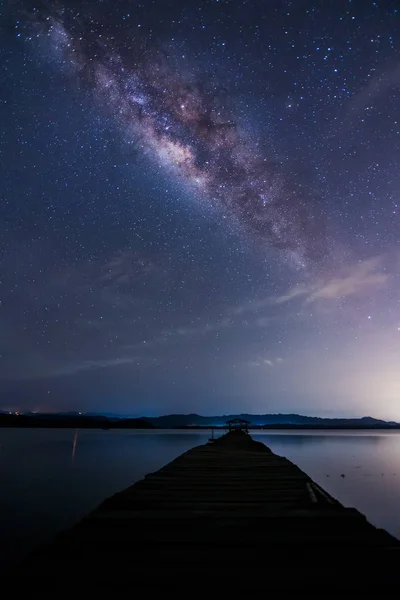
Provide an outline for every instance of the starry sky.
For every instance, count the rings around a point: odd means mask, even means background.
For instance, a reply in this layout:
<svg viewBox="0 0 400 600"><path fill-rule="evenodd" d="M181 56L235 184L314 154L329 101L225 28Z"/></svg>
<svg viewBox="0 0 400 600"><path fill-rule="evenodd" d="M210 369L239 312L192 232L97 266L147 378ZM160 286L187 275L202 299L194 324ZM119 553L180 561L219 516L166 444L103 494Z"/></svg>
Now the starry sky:
<svg viewBox="0 0 400 600"><path fill-rule="evenodd" d="M18 1L1 4L1 118L0 284L0 410L73 410L149 416L173 412L197 412L201 414L289 412L326 416L370 416L400 420L400 191L400 4L393 0L258 0Z"/></svg>

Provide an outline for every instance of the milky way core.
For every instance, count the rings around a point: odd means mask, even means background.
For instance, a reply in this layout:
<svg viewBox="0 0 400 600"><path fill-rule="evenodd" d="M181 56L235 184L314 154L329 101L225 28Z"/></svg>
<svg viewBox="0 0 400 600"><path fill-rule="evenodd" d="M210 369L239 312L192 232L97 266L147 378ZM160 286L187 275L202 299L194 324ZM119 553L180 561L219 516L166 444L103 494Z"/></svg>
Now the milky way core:
<svg viewBox="0 0 400 600"><path fill-rule="evenodd" d="M113 116L126 137L165 168L191 186L193 193L200 193L203 198L259 243L280 250L281 257L297 268L306 268L323 255L322 228L315 199L269 157L264 156L240 128L235 117L235 108L225 92L212 75L190 68L190 58L179 61L166 50L152 45L133 26L128 37L117 36L108 21L97 22L90 12L65 8L40 13L40 19L35 22L39 37L48 38L53 58L91 92L104 113Z"/></svg>

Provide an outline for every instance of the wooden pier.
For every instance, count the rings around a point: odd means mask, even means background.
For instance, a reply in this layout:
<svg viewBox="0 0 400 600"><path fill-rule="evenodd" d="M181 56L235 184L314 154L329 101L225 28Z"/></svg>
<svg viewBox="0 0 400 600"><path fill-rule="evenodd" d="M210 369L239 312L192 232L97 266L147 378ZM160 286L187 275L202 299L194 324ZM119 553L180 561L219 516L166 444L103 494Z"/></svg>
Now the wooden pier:
<svg viewBox="0 0 400 600"><path fill-rule="evenodd" d="M254 598L288 591L303 591L329 597L332 592L346 594L378 592L381 598L399 587L400 542L384 531L376 529L357 510L345 508L287 459L276 455L263 444L255 441L246 432L231 432L213 442L189 450L158 471L150 474L136 484L108 499L72 529L60 535L50 544L27 559L13 574L27 581L33 576L36 582L56 578L60 581L90 584L91 589L102 589L105 580L112 580L114 590L137 592L155 591L167 596L194 598L201 588L209 597L217 597L219 589L235 597Z"/></svg>

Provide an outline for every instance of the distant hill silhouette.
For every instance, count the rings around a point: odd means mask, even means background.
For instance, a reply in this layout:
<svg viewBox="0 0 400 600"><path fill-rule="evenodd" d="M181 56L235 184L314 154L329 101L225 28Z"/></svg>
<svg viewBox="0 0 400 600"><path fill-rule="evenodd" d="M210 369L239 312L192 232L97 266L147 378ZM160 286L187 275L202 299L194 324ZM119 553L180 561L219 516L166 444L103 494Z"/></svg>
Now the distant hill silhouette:
<svg viewBox="0 0 400 600"><path fill-rule="evenodd" d="M18 415L2 413L0 416L0 427L31 427L54 428L79 428L128 429L144 429L148 428L153 429L154 425L143 419L125 418L116 418L112 419L104 416L93 416L76 413L52 413L48 414L32 413Z"/></svg>
<svg viewBox="0 0 400 600"><path fill-rule="evenodd" d="M173 414L156 417L148 417L134 418L108 414L88 413L83 414L75 412L53 413L37 413L11 414L0 411L0 427L85 428L120 429L141 429L152 428L169 429L223 427L227 420L237 418L245 419L250 422L252 428L269 429L303 429L307 428L318 429L393 429L400 428L400 423L382 420L367 416L360 418L329 418L313 417L296 414L262 414L254 415L245 413L216 416L203 416L196 414Z"/></svg>
<svg viewBox="0 0 400 600"><path fill-rule="evenodd" d="M329 418L313 417L296 414L259 414L255 415L244 413L239 414L234 414L218 416L203 416L196 414L174 414L157 417L144 417L142 418L159 428L170 428L220 426L224 426L227 420L237 418L245 419L250 422L253 427L269 427L277 428L281 427L290 428L310 427L331 428L393 428L400 427L399 423L386 421L367 416L360 418Z"/></svg>

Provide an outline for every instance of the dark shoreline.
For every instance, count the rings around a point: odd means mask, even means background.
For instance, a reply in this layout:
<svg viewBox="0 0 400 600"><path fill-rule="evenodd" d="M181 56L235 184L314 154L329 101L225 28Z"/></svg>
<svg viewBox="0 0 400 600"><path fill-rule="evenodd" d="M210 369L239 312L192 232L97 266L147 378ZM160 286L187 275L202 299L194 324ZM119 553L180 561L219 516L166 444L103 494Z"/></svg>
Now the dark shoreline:
<svg viewBox="0 0 400 600"><path fill-rule="evenodd" d="M353 425L331 425L299 424L268 424L263 426L249 425L249 431L282 430L400 430L400 425L359 425L361 426ZM221 426L180 426L171 428L171 429L184 430L209 430L213 429L216 431L225 431L225 427ZM160 430L165 428L156 428Z"/></svg>
<svg viewBox="0 0 400 600"><path fill-rule="evenodd" d="M171 415L167 417L151 418L144 417L140 418L129 418L100 415L58 413L14 413L8 414L0 412L0 428L60 428L83 429L133 429L182 430L200 431L213 429L217 432L224 432L226 428L225 421L221 422L221 418L216 417L217 423L212 423L212 416L208 423L205 417L197 417L205 422L196 424L195 419L190 423L182 423L182 415ZM265 423L261 422L262 417L256 416L258 423L253 425L249 417L247 422L249 429L254 431L277 430L315 430L319 431L338 430L351 430L362 431L383 430L387 431L400 430L400 423L383 421L367 417L356 419L321 419L313 417L298 417L300 422L284 422L281 415L277 415L277 422L269 422L270 416L265 415Z"/></svg>
<svg viewBox="0 0 400 600"><path fill-rule="evenodd" d="M142 425L134 425L121 423L101 424L95 424L62 422L56 423L34 423L22 424L18 423L8 424L0 423L0 429L12 428L13 429L87 429L106 430L133 430L138 429L142 430L167 431L210 431L214 430L217 433L223 433L227 430L223 427L213 426L195 426L191 427L185 426L170 427L166 428L155 427L150 424ZM400 431L400 426L343 426L289 425L282 425L268 425L264 427L249 427L249 431L255 432L260 431L342 431Z"/></svg>
<svg viewBox="0 0 400 600"><path fill-rule="evenodd" d="M156 429L152 424L142 419L120 419L112 420L104 417L76 416L71 417L58 415L50 416L39 416L17 415L13 414L9 415L0 415L0 428L53 428L57 429L61 428L82 429Z"/></svg>

